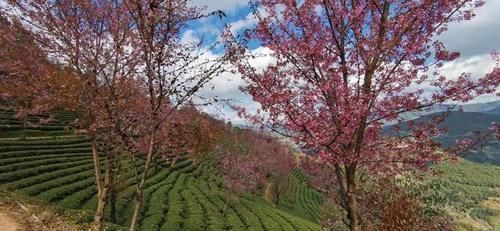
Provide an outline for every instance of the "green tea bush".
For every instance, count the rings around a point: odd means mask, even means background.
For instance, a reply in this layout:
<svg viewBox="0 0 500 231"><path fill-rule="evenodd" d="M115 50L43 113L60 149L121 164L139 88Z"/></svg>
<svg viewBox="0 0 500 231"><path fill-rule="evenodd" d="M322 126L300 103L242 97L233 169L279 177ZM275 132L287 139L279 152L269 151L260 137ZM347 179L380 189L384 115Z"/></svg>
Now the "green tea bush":
<svg viewBox="0 0 500 231"><path fill-rule="evenodd" d="M204 220L205 214L203 209L201 205L191 192L188 190L182 190L181 195L186 205L186 214L187 214L184 227L187 230L203 230L205 229Z"/></svg>
<svg viewBox="0 0 500 231"><path fill-rule="evenodd" d="M52 125L54 126L29 126L25 128L28 129L44 131L52 131L65 130L69 127L63 126L58 126ZM0 125L0 130L9 131L18 130L22 130L24 129L22 125Z"/></svg>
<svg viewBox="0 0 500 231"><path fill-rule="evenodd" d="M16 171L5 173L0 174L0 182L10 182L15 181L21 179L27 178L31 176L42 174L47 172L51 172L62 169L66 169L77 166L81 166L92 162L92 160L90 159L85 159L83 160L75 161L64 163L60 163L43 166L38 167L36 168L24 169Z"/></svg>
<svg viewBox="0 0 500 231"><path fill-rule="evenodd" d="M0 152L16 151L31 150L40 150L47 149L52 150L56 149L69 148L73 149L74 148L87 148L91 147L89 142L79 142L78 143L62 144L57 145L55 144L51 144L31 145L23 145L19 144L13 145L0 146Z"/></svg>
<svg viewBox="0 0 500 231"><path fill-rule="evenodd" d="M18 145L27 146L31 146L48 145L46 146L54 145L52 146L61 145L65 145L76 144L85 142L89 142L89 139L83 136L71 136L73 137L55 138L36 139L30 140L32 139L20 140L4 140L0 141L0 147L13 146L20 146Z"/></svg>
<svg viewBox="0 0 500 231"><path fill-rule="evenodd" d="M470 215L475 218L486 220L490 217L495 216L497 212L496 211L489 208L485 208L482 207L478 208L474 208L470 211Z"/></svg>
<svg viewBox="0 0 500 231"><path fill-rule="evenodd" d="M90 147L86 148L73 148L63 149L43 150L30 150L18 151L4 152L0 153L0 159L15 157L19 157L45 155L57 154L78 153L92 153L92 151Z"/></svg>
<svg viewBox="0 0 500 231"><path fill-rule="evenodd" d="M93 163L88 164L75 166L74 167L58 170L23 179L6 184L6 188L10 190L19 189L42 183L50 180L55 179L66 176L83 172L90 171L94 168Z"/></svg>
<svg viewBox="0 0 500 231"><path fill-rule="evenodd" d="M183 218L181 214L183 213L183 207L184 207L182 199L179 190L179 188L174 188L174 190L170 191L169 195L168 196L168 211L166 215L166 221L161 228L161 230L182 230Z"/></svg>
<svg viewBox="0 0 500 231"><path fill-rule="evenodd" d="M197 186L199 183L199 181L194 181L193 178L189 178L187 186L193 196L201 205L206 215L206 225L207 230L222 230L224 226L224 219L222 215L221 210L209 200Z"/></svg>
<svg viewBox="0 0 500 231"><path fill-rule="evenodd" d="M225 229L230 230L246 230L246 226L245 225L241 220L234 210L230 209L227 209L226 212L226 220Z"/></svg>
<svg viewBox="0 0 500 231"><path fill-rule="evenodd" d="M76 209L81 208L84 202L88 200L94 195L97 193L96 188L94 187L89 187L72 194L69 196L60 201L59 204L60 205L67 208Z"/></svg>
<svg viewBox="0 0 500 231"><path fill-rule="evenodd" d="M58 154L39 156L35 156L19 157L7 158L0 160L0 166L2 166L2 167L7 165L23 163L31 161L41 160L58 158L77 157L81 157L86 156L87 158L91 157L86 153L70 153L68 154Z"/></svg>
<svg viewBox="0 0 500 231"><path fill-rule="evenodd" d="M50 202L58 201L64 199L64 197L68 196L76 192L84 189L88 187L93 187L95 180L92 178L88 179L69 184L46 191L36 196L40 199Z"/></svg>
<svg viewBox="0 0 500 231"><path fill-rule="evenodd" d="M89 179L89 178L93 180L94 178L94 173L91 171L86 171L73 175L71 175L55 179L45 182L41 184L34 185L23 189L21 191L31 196L37 195L48 190L77 182L82 180Z"/></svg>
<svg viewBox="0 0 500 231"><path fill-rule="evenodd" d="M168 185L162 184L157 191L152 194L151 198L148 202L146 207L147 207L143 220L141 222L141 230L158 230L161 226L164 220L165 214L167 210L168 204L168 196L169 192L173 187L172 185Z"/></svg>
<svg viewBox="0 0 500 231"><path fill-rule="evenodd" d="M0 167L0 174L3 173L15 171L23 169L31 168L41 166L49 165L53 164L66 163L70 161L88 160L89 158L86 156L80 156L78 157L64 157L60 158L42 159L35 160L17 163L12 164Z"/></svg>

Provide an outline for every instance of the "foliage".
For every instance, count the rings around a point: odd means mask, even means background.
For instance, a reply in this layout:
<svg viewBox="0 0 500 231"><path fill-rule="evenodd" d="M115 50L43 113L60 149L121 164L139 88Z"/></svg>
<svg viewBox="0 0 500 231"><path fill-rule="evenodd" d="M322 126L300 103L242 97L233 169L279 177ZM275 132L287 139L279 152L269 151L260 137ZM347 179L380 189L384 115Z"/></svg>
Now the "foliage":
<svg viewBox="0 0 500 231"><path fill-rule="evenodd" d="M324 195L320 193L316 190L314 188L310 187L310 183L307 178L303 171L298 168L292 170L287 183L288 186L279 205L281 207L292 213L297 214L301 216L309 219L315 222L320 222L320 217L324 214L326 214L326 211L322 211L322 208L324 208L325 199Z"/></svg>
<svg viewBox="0 0 500 231"><path fill-rule="evenodd" d="M493 211L494 207L488 207L487 201L490 199L499 198L500 194L498 190L500 186L500 180L498 176L500 169L497 165L480 164L469 161L460 158L457 163L444 163L434 166L433 169L440 174L430 177L426 181L425 185L436 185L438 190L445 199L444 203L452 209L452 214L454 219L459 220L459 216L470 216L488 223L494 228L498 229L498 224L494 221L498 219L498 210Z"/></svg>
<svg viewBox="0 0 500 231"><path fill-rule="evenodd" d="M16 118L22 120L17 129L23 129L29 125L49 122L52 118L39 118L39 121L28 120L30 115L36 115L58 107L58 103L52 100L53 93L59 91L63 87L62 82L69 80L56 66L48 60L45 53L33 40L28 30L25 30L21 21L9 21L7 17L0 12L0 96L0 100L8 102L8 107L14 109Z"/></svg>
<svg viewBox="0 0 500 231"><path fill-rule="evenodd" d="M453 0L424 1L320 1L261 0L252 2L254 16L258 24L238 37L226 34L227 45L238 57L232 60L237 69L250 84L244 88L262 107L262 113L250 114L243 108L239 108L242 116L291 138L328 165L336 186L339 205L346 210L350 230L359 230L363 222L358 209L362 209L358 202L363 198L359 193L367 189L361 175L367 174L373 177L395 176L411 169L428 170L428 165L445 159L438 144L430 138L443 132L437 125L442 119L434 118L425 123L412 123L408 135L386 138L382 133L384 123L405 120L400 115L406 112L421 112L433 105L447 101L467 102L480 95L495 93L500 82L500 68L498 64L484 76L476 78L465 72L452 79L447 79L442 71L443 63L455 60L459 57L459 53L447 50L437 38L451 22L470 20L474 16L473 10L485 3L480 0L457 1ZM263 46L269 49L268 55L275 61L261 70L257 70L251 63L252 55L247 46L255 39ZM475 142L460 142L454 154L466 149ZM429 87L433 90L429 97L423 93ZM494 52L493 58L498 58Z"/></svg>
<svg viewBox="0 0 500 231"><path fill-rule="evenodd" d="M280 143L274 138L248 130L243 130L235 129L227 133L217 146L216 153L218 159L221 172L228 188L237 193L248 191L256 192L264 186L266 182L271 182L274 187L286 187L280 184L286 184L286 179L295 164L295 160L288 147ZM273 189L278 195L282 193L283 189Z"/></svg>
<svg viewBox="0 0 500 231"><path fill-rule="evenodd" d="M139 221L139 230L193 230L204 229L217 231L232 228L244 230L264 230L264 228L285 228L293 230L316 230L320 227L315 223L303 218L300 214L290 214L275 207L260 199L248 194L235 200L229 200L226 196L226 188L221 186L221 180L215 159L205 158L196 164L190 159L191 155L185 152L174 167L162 161L149 172L144 191L144 206L141 211L142 217ZM0 174L1 179L4 175L8 183L0 185L21 195L33 194L35 198L77 211L84 211L81 216L74 218L84 223L91 222L97 203L97 191L94 186L92 157L88 148L90 144L87 138L76 135L66 137L50 138L0 140L0 155L5 163L2 167L6 172ZM118 230L124 229L130 221L134 207L130 202L134 200L136 188L136 178L133 170L120 174L121 186L118 191L117 204L118 224L114 224ZM31 161L47 161L52 159L69 158L67 162L59 162L49 169L40 165L33 166L25 163L27 157ZM105 219L110 222L110 204L105 208ZM82 164L78 158L86 158ZM19 166L19 170L13 170L13 166ZM58 150L64 150L59 155Z"/></svg>

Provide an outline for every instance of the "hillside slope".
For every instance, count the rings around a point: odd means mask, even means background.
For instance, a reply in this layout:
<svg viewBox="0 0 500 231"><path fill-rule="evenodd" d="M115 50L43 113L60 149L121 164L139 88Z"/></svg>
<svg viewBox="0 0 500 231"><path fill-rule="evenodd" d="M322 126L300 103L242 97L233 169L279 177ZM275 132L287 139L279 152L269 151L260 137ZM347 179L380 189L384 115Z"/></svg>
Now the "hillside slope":
<svg viewBox="0 0 500 231"><path fill-rule="evenodd" d="M448 117L439 126L447 129L446 133L435 138L435 140L441 143L445 148L455 144L457 139L463 137L470 136L475 137L471 133L475 131L488 132L488 129L492 122L500 123L500 116L490 113L468 112L460 112L456 111L449 113ZM500 142L497 140L489 139L487 143L479 150L474 150L464 154L464 157L469 160L481 163L488 163L498 165L500 165ZM427 121L433 116L440 114L438 113L426 115L412 121L416 122ZM406 130L407 122L400 125L403 133ZM386 131L390 131L391 126L386 129Z"/></svg>
<svg viewBox="0 0 500 231"><path fill-rule="evenodd" d="M307 216L301 216L302 213L279 209L261 199L251 195L232 199L224 188L215 168L209 160L196 164L185 155L173 166L161 163L152 171L146 186L142 216L140 222L140 230L319 230L320 226L315 221L318 216L317 208ZM91 151L88 139L83 136L72 135L64 123L64 117L59 118L60 124L31 127L25 140L15 138L22 132L10 112L4 112L2 116L3 122L1 129L3 139L0 139L0 186L17 194L26 195L68 209L94 211L96 204L96 198ZM125 228L133 211L133 201L135 190L133 170L121 175L123 182L117 197L117 223ZM105 209L107 221L111 220L110 215L110 206ZM91 219L89 214L87 221Z"/></svg>
<svg viewBox="0 0 500 231"><path fill-rule="evenodd" d="M500 176L500 167L488 164L481 164L462 159L457 163L443 163L432 168L441 173L438 177L432 178L439 186L434 193L439 194L446 199L448 213L453 217L456 224L457 230L465 230L469 231L480 230L500 230Z"/></svg>

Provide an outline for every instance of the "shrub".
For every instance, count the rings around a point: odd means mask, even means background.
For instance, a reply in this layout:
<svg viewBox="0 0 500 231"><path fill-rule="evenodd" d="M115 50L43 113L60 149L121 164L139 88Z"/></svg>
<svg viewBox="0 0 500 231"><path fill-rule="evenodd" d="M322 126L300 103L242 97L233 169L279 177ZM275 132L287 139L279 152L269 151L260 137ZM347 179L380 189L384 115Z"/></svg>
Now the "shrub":
<svg viewBox="0 0 500 231"><path fill-rule="evenodd" d="M64 198L59 204L60 205L67 208L76 209L81 207L85 201L89 200L91 197L97 193L95 187L89 187L77 192L72 194L69 196Z"/></svg>
<svg viewBox="0 0 500 231"><path fill-rule="evenodd" d="M0 174L3 173L15 171L23 169L31 168L35 168L39 166L42 166L54 164L65 163L71 161L87 160L90 158L83 156L84 157L80 156L81 157L67 157L57 158L36 160L12 164L5 166L1 166L0 169Z"/></svg>
<svg viewBox="0 0 500 231"><path fill-rule="evenodd" d="M47 201L52 202L63 199L64 197L86 188L89 187L93 186L95 180L92 178L88 179L87 179L70 184L69 184L46 191L36 196L40 199Z"/></svg>
<svg viewBox="0 0 500 231"><path fill-rule="evenodd" d="M83 180L91 178L92 180L95 174L91 171L86 171L73 175L71 175L59 178L45 182L41 184L34 185L30 187L22 189L21 191L31 196L37 195L45 191L70 184Z"/></svg>
<svg viewBox="0 0 500 231"><path fill-rule="evenodd" d="M90 143L86 142L77 142L79 143L61 144L33 144L29 145L25 144L17 144L1 146L0 144L0 152L16 151L31 150L35 149L33 150L49 149L51 150L63 148L88 148L90 147Z"/></svg>
<svg viewBox="0 0 500 231"><path fill-rule="evenodd" d="M72 162L64 163L60 163L43 166L42 166L35 168L26 169L0 174L0 182L10 182L36 175L57 170L70 168L72 167L84 165L88 163L91 163L93 161L90 159L84 159L86 160L81 160Z"/></svg>
<svg viewBox="0 0 500 231"><path fill-rule="evenodd" d="M29 162L30 161L40 160L49 159L59 158L68 157L80 157L85 156L89 157L90 156L86 153L72 153L68 154L57 154L40 156L36 156L18 157L8 158L0 160L0 166L4 166L12 164Z"/></svg>
<svg viewBox="0 0 500 231"><path fill-rule="evenodd" d="M60 145L75 144L89 141L87 137L81 136L71 136L73 137L56 138L46 139L24 140L16 140L0 141L0 146L4 147L7 146L16 146L20 145L25 146L48 145Z"/></svg>
<svg viewBox="0 0 500 231"><path fill-rule="evenodd" d="M16 151L6 152L0 153L0 157L1 159L5 158L18 157L33 156L55 154L79 153L92 153L92 151L90 147L86 148L71 148L63 149L43 150L32 150Z"/></svg>
<svg viewBox="0 0 500 231"><path fill-rule="evenodd" d="M166 215L166 222L161 228L161 230L179 230L179 231L183 230L182 227L182 223L183 217L181 216L183 209L183 204L181 196L179 192L180 188L175 188L169 193L168 198L168 211Z"/></svg>
<svg viewBox="0 0 500 231"><path fill-rule="evenodd" d="M203 230L204 228L204 218L205 214L202 207L199 203L197 199L193 196L191 192L187 190L182 190L181 195L186 205L186 210L187 216L185 221L184 228L187 230Z"/></svg>
<svg viewBox="0 0 500 231"><path fill-rule="evenodd" d="M493 210L489 208L484 208L480 207L482 208L473 208L470 212L470 214L472 217L484 220L486 220L490 217L492 217L496 215L496 212Z"/></svg>
<svg viewBox="0 0 500 231"><path fill-rule="evenodd" d="M86 171L93 169L93 162L88 164L75 166L70 168L58 170L27 178L6 184L7 189L11 190L15 189L19 189L42 183L50 180Z"/></svg>

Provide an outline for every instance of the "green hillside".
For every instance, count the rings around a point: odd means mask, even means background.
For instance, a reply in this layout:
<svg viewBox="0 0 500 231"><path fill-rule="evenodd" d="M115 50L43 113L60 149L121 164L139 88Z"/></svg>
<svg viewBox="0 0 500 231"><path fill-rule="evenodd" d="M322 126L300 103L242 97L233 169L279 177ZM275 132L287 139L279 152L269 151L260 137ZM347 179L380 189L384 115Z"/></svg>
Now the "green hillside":
<svg viewBox="0 0 500 231"><path fill-rule="evenodd" d="M151 171L144 195L144 205L140 222L140 230L320 230L318 222L321 197L317 193L306 187L300 179L300 175L297 171L290 178L291 189L287 194L284 205L277 207L270 204L258 197L251 195L235 198L231 197L225 189L215 168L209 160L196 164L186 156L183 156L174 167L161 163ZM86 137L71 134L67 123L72 115L59 114L53 122L42 126L30 126L26 132L27 138L23 140L18 138L24 132L18 121L13 116L12 112L2 111L0 115L0 129L0 179L0 187L16 194L25 195L50 203L62 208L89 211L86 222L90 222L92 218L91 213L96 207L96 190L94 184L93 166L90 143ZM123 181L117 197L117 224L125 228L133 211L133 201L135 190L135 180L133 171L129 171L120 176ZM110 220L110 206L106 210L106 220Z"/></svg>
<svg viewBox="0 0 500 231"><path fill-rule="evenodd" d="M309 187L305 184L307 176L299 169L294 169L292 173L288 179L288 189L284 198L282 202L280 202L280 207L300 216L305 217L313 221L319 222L321 217L320 210L322 204L324 199L322 195L313 189Z"/></svg>
<svg viewBox="0 0 500 231"><path fill-rule="evenodd" d="M434 177L433 181L439 185L434 193L446 198L447 212L453 217L456 224L457 230L500 230L500 167L495 165L474 163L460 158L458 163L443 163L432 168L441 173L438 177Z"/></svg>
<svg viewBox="0 0 500 231"><path fill-rule="evenodd" d="M440 203L446 203L445 212L454 219L456 230L472 231L477 230L500 230L500 144L499 140L489 139L481 148L464 153L463 159L459 158L458 163L444 163L431 167L440 174L430 178L430 182L434 185L430 193L434 195L430 198L439 198ZM473 131L488 132L488 128L492 122L500 123L500 117L493 113L471 112L461 112L455 111L449 113L445 120L439 125L447 129L446 133L434 138L445 147L455 144L456 139L466 136L471 136ZM440 113L436 113L423 116L413 121L427 121L433 116ZM400 124L403 134L407 127L407 122ZM388 126L385 131L388 134L393 134Z"/></svg>
<svg viewBox="0 0 500 231"><path fill-rule="evenodd" d="M224 185L213 161L209 158L196 164L185 154L172 168L169 164L160 162L150 173L144 196L145 201L139 226L141 230L320 230L321 208L324 199L322 195L307 186L307 176L299 169L294 169L288 178L287 190L276 206L257 196L249 194L238 197L231 195ZM47 203L68 211L83 212L77 222L88 223L92 221L92 214L96 206L96 191L94 183L93 165L89 140L84 136L74 134L68 123L75 117L68 113L60 112L49 123L37 125L38 117L30 116L28 129L24 130L11 111L0 111L0 189ZM438 197L445 198L445 210L453 219L458 230L500 230L500 166L475 163L461 158L458 163L444 163L433 167L440 175L428 180L438 186L432 193ZM117 228L123 229L127 226L133 211L133 201L135 190L135 180L133 170L120 175L121 182L116 204ZM493 117L487 117L455 126L464 115L458 114L444 126L450 126L450 136L459 136L466 129L484 127L484 123ZM495 156L500 156L491 142L480 152L489 152ZM108 203L105 213L106 221L111 221L111 209ZM19 139L23 134L27 135L26 139Z"/></svg>

